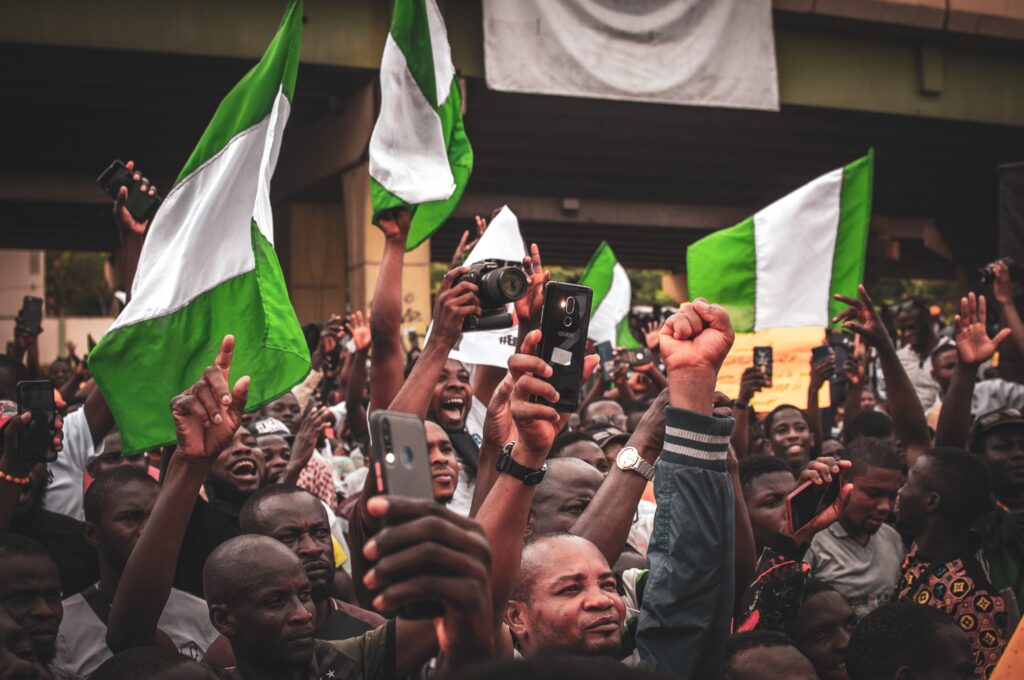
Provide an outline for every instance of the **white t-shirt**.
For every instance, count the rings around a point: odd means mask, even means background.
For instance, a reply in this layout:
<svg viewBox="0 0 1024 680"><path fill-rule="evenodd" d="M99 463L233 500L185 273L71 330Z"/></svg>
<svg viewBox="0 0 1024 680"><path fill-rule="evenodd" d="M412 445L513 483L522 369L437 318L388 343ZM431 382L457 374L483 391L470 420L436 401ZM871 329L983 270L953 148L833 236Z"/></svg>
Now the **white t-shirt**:
<svg viewBox="0 0 1024 680"><path fill-rule="evenodd" d="M84 520L83 503L83 477L86 466L95 458L103 453L103 444L94 447L92 436L83 407L69 415L63 421L63 449L57 456L57 460L48 464L48 483L43 505L44 509L69 516L80 521Z"/></svg>
<svg viewBox="0 0 1024 680"><path fill-rule="evenodd" d="M107 627L97 616L81 594L76 594L63 601L64 612L57 638L54 666L85 677L90 675L113 654L105 642ZM207 602L183 591L172 588L166 605L160 617L158 626L175 644L181 654L198 661L219 633L210 622Z"/></svg>

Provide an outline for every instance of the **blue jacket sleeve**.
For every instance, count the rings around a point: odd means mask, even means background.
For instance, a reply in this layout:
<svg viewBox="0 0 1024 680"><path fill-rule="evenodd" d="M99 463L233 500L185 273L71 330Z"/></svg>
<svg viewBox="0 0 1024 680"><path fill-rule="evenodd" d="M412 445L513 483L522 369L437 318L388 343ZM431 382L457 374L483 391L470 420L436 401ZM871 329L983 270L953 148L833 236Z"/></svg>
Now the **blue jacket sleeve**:
<svg viewBox="0 0 1024 680"><path fill-rule="evenodd" d="M734 498L726 461L733 419L709 416L667 406L665 444L656 468L654 485L657 507L648 555L650 570L638 621L637 646L642 662L652 669L682 678L720 678L726 640L729 636L734 596Z"/></svg>

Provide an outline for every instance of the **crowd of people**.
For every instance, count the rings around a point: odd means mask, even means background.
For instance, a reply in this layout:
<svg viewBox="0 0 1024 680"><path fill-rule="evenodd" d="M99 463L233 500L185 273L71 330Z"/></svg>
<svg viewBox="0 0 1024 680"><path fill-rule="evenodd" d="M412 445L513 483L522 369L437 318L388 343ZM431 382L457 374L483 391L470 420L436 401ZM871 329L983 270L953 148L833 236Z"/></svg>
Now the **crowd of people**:
<svg viewBox="0 0 1024 680"><path fill-rule="evenodd" d="M0 463L0 678L206 678L581 677L877 680L895 678L988 678L1017 626L1024 579L1024 388L1010 369L1024 353L1024 326L1014 304L1012 274L1004 262L994 263L992 288L969 293L948 326L921 300L880 308L863 287L834 321L852 349L840 366L833 352L811 364L808 402L757 413L749 402L771 385L755 366L745 372L737 395L716 391L719 371L735 339L727 309L702 298L683 304L666 319L634 323L634 333L652 354L648 364L596 371L597 356L587 356L577 412L556 412L551 367L538 356L545 272L537 244L522 264L529 286L515 307L519 338L506 369L451 360L467 315L481 313L477 285L461 278L464 241L436 296L432 330L423 345L404 345L400 287L410 212L400 208L379 220L386 241L371 309L305 326L312 370L293 390L255 409L246 404L252 376L230 376L236 340L226 335L206 371L169 404L178 443L157 450L126 453L104 396L73 347L47 367L40 366L36 338L20 323L0 365L3 452ZM369 437L368 414L383 409L415 415L425 423L433 499L383 495ZM15 403L19 380L50 378L58 393L52 463L26 461L18 446L29 419ZM785 499L801 484L830 485L840 477L839 495L803 526L791 526ZM124 238L142 240L147 229L124 211L122 194L113 211ZM826 382L834 385L832 406L819 408L818 393Z"/></svg>

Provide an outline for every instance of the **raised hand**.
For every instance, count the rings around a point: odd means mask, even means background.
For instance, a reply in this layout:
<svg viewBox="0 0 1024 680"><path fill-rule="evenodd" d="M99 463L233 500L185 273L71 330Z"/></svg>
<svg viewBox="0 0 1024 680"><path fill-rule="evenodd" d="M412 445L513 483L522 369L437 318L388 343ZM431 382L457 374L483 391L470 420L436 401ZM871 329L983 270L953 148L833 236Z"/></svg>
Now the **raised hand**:
<svg viewBox="0 0 1024 680"><path fill-rule="evenodd" d="M659 349L660 337L659 339L661 326L658 322L652 319L643 326L643 334L647 348L653 351Z"/></svg>
<svg viewBox="0 0 1024 680"><path fill-rule="evenodd" d="M756 366L749 366L744 371L741 377L740 387L738 401L747 405L757 392L768 386L768 380L764 373Z"/></svg>
<svg viewBox="0 0 1024 680"><path fill-rule="evenodd" d="M409 208L404 206L392 209L381 214L378 219L378 225L388 241L399 241L404 249L412 216Z"/></svg>
<svg viewBox="0 0 1024 680"><path fill-rule="evenodd" d="M26 461L22 456L20 450L20 433L31 421L32 412L25 412L12 417L3 430L4 445L3 450L0 454L0 470L16 476L23 476L27 477L35 465L35 461ZM54 433L51 443L52 450L59 453L63 448L63 417L60 412L67 406L55 389L54 399L55 413L53 428Z"/></svg>
<svg viewBox="0 0 1024 680"><path fill-rule="evenodd" d="M530 249L530 254L524 258L523 264L528 280L526 293L521 299L515 302L515 310L520 325L526 324L531 329L539 326L545 285L550 279L550 273L545 271L542 264L539 248L534 242Z"/></svg>
<svg viewBox="0 0 1024 680"><path fill-rule="evenodd" d="M178 446L177 453L189 458L215 458L227 447L241 423L248 394L250 379L247 375L239 378L229 390L228 383L235 343L233 335L227 335L223 339L214 364L205 369L202 377L191 387L171 400L171 406Z"/></svg>
<svg viewBox="0 0 1024 680"><path fill-rule="evenodd" d="M512 417L511 406L511 399L514 383L511 373L507 373L495 389L488 405L482 433L484 441L500 449L509 441L516 439L515 430L515 423Z"/></svg>
<svg viewBox="0 0 1024 680"><path fill-rule="evenodd" d="M994 299L1001 304L1005 304L1011 302L1013 297L1013 287L1009 268L1006 262L1001 259L994 262L990 265L995 275L992 285Z"/></svg>
<svg viewBox="0 0 1024 680"><path fill-rule="evenodd" d="M835 371L835 355L831 355L811 365L810 388L815 391L823 385Z"/></svg>
<svg viewBox="0 0 1024 680"><path fill-rule="evenodd" d="M329 409L325 406L320 406L312 409L301 422L296 433L289 462L289 467L296 467L296 472L300 472L308 463L315 449L319 439L331 422L332 417Z"/></svg>
<svg viewBox="0 0 1024 680"><path fill-rule="evenodd" d="M662 358L670 375L674 372L691 369L713 372L716 376L735 338L728 314L724 308L718 305L711 305L701 297L693 302L682 305L679 311L667 320L659 332L659 341Z"/></svg>
<svg viewBox="0 0 1024 680"><path fill-rule="evenodd" d="M478 215L475 218L476 236L470 241L470 230L464 231L456 248L453 254L450 265L451 270L461 265L467 255L477 244L488 226L485 219Z"/></svg>
<svg viewBox="0 0 1024 680"><path fill-rule="evenodd" d="M482 311L479 298L477 285L468 281L454 282L462 275L469 271L467 267L458 267L449 271L445 276L438 293L433 314L434 322L431 338L444 343L451 348L461 337L464 318L470 314L480 315Z"/></svg>
<svg viewBox="0 0 1024 680"><path fill-rule="evenodd" d="M367 312L365 319L362 312L358 310L349 316L348 323L357 351L365 350L369 346L371 339L371 335L369 323L369 312Z"/></svg>
<svg viewBox="0 0 1024 680"><path fill-rule="evenodd" d="M989 338L986 323L986 300L984 295L976 296L972 291L968 296L961 299L961 310L954 320L956 346L960 361L966 364L979 364L991 358L1000 343L1011 335L1012 331L1008 328L1001 329L994 338Z"/></svg>
<svg viewBox="0 0 1024 680"><path fill-rule="evenodd" d="M847 483L841 487L839 495L831 505L812 519L807 525L797 530L792 537L797 544L802 544L810 542L814 535L837 521L853 489L853 484ZM798 479L797 486L809 481L817 485L832 483L832 476L852 467L852 462L825 456L811 461Z"/></svg>
<svg viewBox="0 0 1024 680"><path fill-rule="evenodd" d="M530 456L537 465L545 459L555 437L566 425L571 414L559 412L547 404L531 402L531 397L537 397L552 403L559 400L558 390L541 378L549 378L553 373L551 366L535 354L542 338L540 330L533 330L524 339L520 352L509 358L508 365L513 387L510 399L512 416L518 434L517 449ZM588 355L584 361L583 381L587 380L597 364L597 355Z"/></svg>
<svg viewBox="0 0 1024 680"><path fill-rule="evenodd" d="M133 217L126 207L129 191L128 186L122 186L119 191L113 206L113 214L115 222L122 233L144 236L151 220L139 222ZM130 160L125 164L125 169L132 173L132 181L141 183L141 191L151 196L156 195L156 187L151 185L148 179L144 177L134 169L134 161Z"/></svg>
<svg viewBox="0 0 1024 680"><path fill-rule="evenodd" d="M843 329L849 330L862 336L865 343L876 348L891 347L892 342L864 286L859 284L858 289L859 300L838 294L833 297L837 300L849 306L832 319L833 323L841 323Z"/></svg>
<svg viewBox="0 0 1024 680"><path fill-rule="evenodd" d="M863 354L860 351L850 354L847 358L843 368L846 379L852 385L858 385L863 384L866 379L866 370Z"/></svg>

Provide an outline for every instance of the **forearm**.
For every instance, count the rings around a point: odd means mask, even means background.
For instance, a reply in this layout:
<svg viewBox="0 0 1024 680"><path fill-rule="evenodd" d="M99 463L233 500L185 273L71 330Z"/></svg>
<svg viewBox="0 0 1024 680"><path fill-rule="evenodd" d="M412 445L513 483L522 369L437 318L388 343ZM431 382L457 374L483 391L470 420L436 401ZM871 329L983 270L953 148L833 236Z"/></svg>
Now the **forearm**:
<svg viewBox="0 0 1024 680"><path fill-rule="evenodd" d="M110 613L106 640L109 648L115 653L131 647L155 644L158 621L167 602L174 579L177 560L199 491L209 472L212 460L187 460L178 454L172 458L167 475L147 523L128 559L114 598Z"/></svg>
<svg viewBox="0 0 1024 680"><path fill-rule="evenodd" d="M679 677L719 677L731 618L735 588L734 565L735 538L733 489L726 466L728 440L733 426L733 419L710 416L710 403L703 414L674 407L667 409L666 439L655 477L655 492L658 504L648 556L651 566L638 623L637 647L642 661L653 670ZM670 393L671 402L685 401L681 395Z"/></svg>
<svg viewBox="0 0 1024 680"><path fill-rule="evenodd" d="M943 398L936 433L936 446L950 446L960 448L966 448L972 421L971 406L978 365L959 362L951 379L949 388Z"/></svg>
<svg viewBox="0 0 1024 680"><path fill-rule="evenodd" d="M744 498L737 465L732 464L729 471L733 491L734 501L735 529L736 533L735 544L735 564L736 600L738 601L742 594L753 580L755 574L757 557L756 546L751 523Z"/></svg>
<svg viewBox="0 0 1024 680"><path fill-rule="evenodd" d="M735 423L731 437L730 443L738 459L742 459L748 455L750 446L749 441L750 437L749 424L749 410L746 404L741 402L743 407L738 406L734 404L732 410Z"/></svg>
<svg viewBox="0 0 1024 680"><path fill-rule="evenodd" d="M425 419L428 413L434 387L445 364L451 348L449 344L433 338L427 344L408 377L389 406L389 410L412 414Z"/></svg>
<svg viewBox="0 0 1024 680"><path fill-rule="evenodd" d="M89 394L83 406L87 423L95 446L99 446L108 433L112 430L116 423L102 392L97 385Z"/></svg>
<svg viewBox="0 0 1024 680"><path fill-rule="evenodd" d="M861 412L861 398L863 391L863 381L854 384L847 379L844 406L843 422L845 428L845 424L851 422L854 417Z"/></svg>
<svg viewBox="0 0 1024 680"><path fill-rule="evenodd" d="M367 374L366 363L368 348L356 350L352 358L352 366L346 386L346 415L352 437L360 437L366 433L367 425L365 419L362 415L363 409L363 395L365 391Z"/></svg>
<svg viewBox="0 0 1024 680"><path fill-rule="evenodd" d="M919 454L930 447L930 437L922 406L912 385L891 344L879 350L879 359L887 389L887 403L897 436L907 452L907 466L911 467Z"/></svg>
<svg viewBox="0 0 1024 680"><path fill-rule="evenodd" d="M1011 329L1012 335L1003 344L1012 344L1020 355L1024 356L1024 324L1016 307L1012 300L999 303L1000 317L1002 325Z"/></svg>
<svg viewBox="0 0 1024 680"><path fill-rule="evenodd" d="M480 508L489 494L499 475L495 466L503 445L497 445L489 442L485 439L479 450L479 462L473 498L471 504L469 518L476 518Z"/></svg>
<svg viewBox="0 0 1024 680"><path fill-rule="evenodd" d="M587 394L581 402L577 412L582 415L589 404L601 398L604 393L606 385L602 376L598 375L592 386ZM601 371L600 366L596 371Z"/></svg>
<svg viewBox="0 0 1024 680"><path fill-rule="evenodd" d="M653 363L646 373L652 384L659 391L668 387L668 382L666 377L658 367Z"/></svg>
<svg viewBox="0 0 1024 680"><path fill-rule="evenodd" d="M404 370L404 353L400 339L402 310L401 295L401 285L404 262L404 239L387 239L371 305L370 327L373 358L370 370L370 378L373 389L371 393L371 411L380 408L387 408L401 389Z"/></svg>

